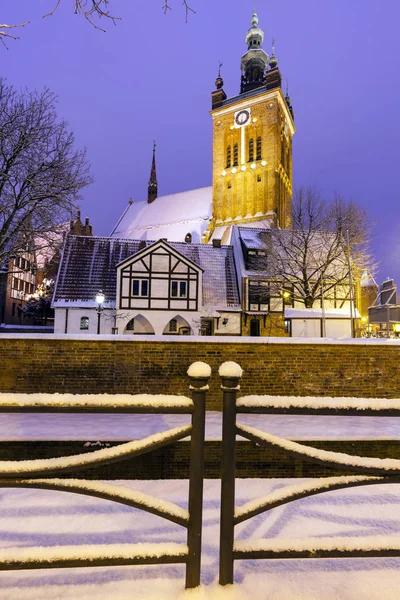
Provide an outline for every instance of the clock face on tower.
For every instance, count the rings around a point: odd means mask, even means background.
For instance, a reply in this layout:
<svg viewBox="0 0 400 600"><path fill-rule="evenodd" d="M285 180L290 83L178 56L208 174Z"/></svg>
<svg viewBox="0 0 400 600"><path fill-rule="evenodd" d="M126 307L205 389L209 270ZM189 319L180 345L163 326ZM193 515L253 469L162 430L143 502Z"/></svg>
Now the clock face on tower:
<svg viewBox="0 0 400 600"><path fill-rule="evenodd" d="M242 127L246 125L250 122L250 109L243 109L235 113L235 126L238 127Z"/></svg>

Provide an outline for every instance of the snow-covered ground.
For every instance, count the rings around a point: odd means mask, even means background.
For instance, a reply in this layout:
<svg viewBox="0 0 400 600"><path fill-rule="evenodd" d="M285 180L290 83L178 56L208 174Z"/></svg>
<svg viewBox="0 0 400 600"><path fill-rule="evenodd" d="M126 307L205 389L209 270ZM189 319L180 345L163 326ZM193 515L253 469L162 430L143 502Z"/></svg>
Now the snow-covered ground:
<svg viewBox="0 0 400 600"><path fill-rule="evenodd" d="M35 414L9 413L0 415L0 440L6 441L25 440L49 440L114 441L136 439L190 423L190 415L106 414ZM296 440L341 439L400 439L400 418L380 417L311 416L303 415L251 415L243 414L238 416L238 422L248 426L252 426L278 436ZM206 438L210 440L221 440L222 422L221 412L209 411L206 417Z"/></svg>
<svg viewBox="0 0 400 600"><path fill-rule="evenodd" d="M192 591L184 591L184 565L147 566L0 572L0 600L105 600L238 600L398 600L400 581L400 559L337 559L238 561L235 567L235 585L220 589L216 582L218 574L219 503L220 481L208 479L205 483L202 587ZM1 548L81 544L157 543L170 542L185 543L185 529L152 515L102 500L53 491L2 489L0 493L0 544ZM263 538L283 538L338 537L398 536L400 528L400 485L376 486L336 491L283 506L236 526L236 539ZM118 483L176 503L186 508L187 481L135 481ZM237 480L237 504L240 505L254 497L293 483L289 480L246 480Z"/></svg>

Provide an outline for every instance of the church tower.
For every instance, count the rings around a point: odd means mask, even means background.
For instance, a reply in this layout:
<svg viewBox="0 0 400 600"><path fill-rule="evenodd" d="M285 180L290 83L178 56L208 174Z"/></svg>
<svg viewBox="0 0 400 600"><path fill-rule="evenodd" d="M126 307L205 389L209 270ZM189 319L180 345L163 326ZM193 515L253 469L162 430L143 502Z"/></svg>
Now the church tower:
<svg viewBox="0 0 400 600"><path fill-rule="evenodd" d="M241 77L240 94L228 99L223 89L223 81L219 72L216 82L216 90L212 92L213 146L213 216L210 230L218 226L251 222L269 219L282 228L290 226L291 218L292 174L292 139L295 132L294 115L289 96L282 91L281 75L273 47L271 57L261 48L264 34L258 25L258 15L254 13L245 40L248 49L241 59Z"/></svg>

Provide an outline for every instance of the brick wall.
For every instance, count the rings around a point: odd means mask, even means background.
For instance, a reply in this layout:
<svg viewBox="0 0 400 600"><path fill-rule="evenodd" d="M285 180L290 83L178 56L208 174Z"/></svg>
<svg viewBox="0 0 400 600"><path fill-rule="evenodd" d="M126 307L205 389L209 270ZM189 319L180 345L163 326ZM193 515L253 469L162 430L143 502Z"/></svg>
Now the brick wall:
<svg viewBox="0 0 400 600"><path fill-rule="evenodd" d="M242 394L253 394L382 397L400 397L400 342L389 340L362 340L329 343L318 340L314 343L267 339L202 338L196 341L180 337L173 339L164 336L161 342L151 338L115 336L95 337L32 335L26 336L0 335L0 392L149 393L188 394L186 370L193 361L204 361L211 365L213 374L207 409L221 409L220 381L217 373L219 365L226 360L234 360L244 368L244 374L241 384Z"/></svg>

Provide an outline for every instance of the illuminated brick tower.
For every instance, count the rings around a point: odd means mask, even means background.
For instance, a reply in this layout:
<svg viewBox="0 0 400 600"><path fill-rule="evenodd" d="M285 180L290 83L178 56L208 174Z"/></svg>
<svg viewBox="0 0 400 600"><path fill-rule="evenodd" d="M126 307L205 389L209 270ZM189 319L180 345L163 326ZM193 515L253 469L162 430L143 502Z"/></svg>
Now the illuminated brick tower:
<svg viewBox="0 0 400 600"><path fill-rule="evenodd" d="M270 58L261 47L265 33L258 27L258 18L255 12L245 39L248 49L241 59L241 81L240 94L228 99L223 89L223 81L219 73L216 82L216 90L212 92L213 146L213 217L209 227L210 233L217 226L270 219L282 228L290 226L292 187L292 139L295 132L293 111L288 94L284 95L281 85L282 79L273 47Z"/></svg>

